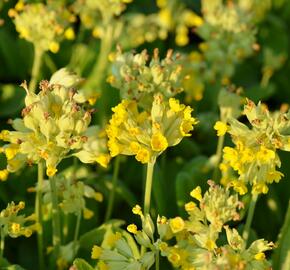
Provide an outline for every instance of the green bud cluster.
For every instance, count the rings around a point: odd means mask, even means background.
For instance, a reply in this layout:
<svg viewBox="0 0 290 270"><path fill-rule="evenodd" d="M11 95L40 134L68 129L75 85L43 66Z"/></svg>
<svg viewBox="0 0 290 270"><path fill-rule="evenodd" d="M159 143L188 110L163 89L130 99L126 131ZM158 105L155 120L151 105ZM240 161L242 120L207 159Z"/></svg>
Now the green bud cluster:
<svg viewBox="0 0 290 270"><path fill-rule="evenodd" d="M152 103L153 97L155 93L162 93L166 98L170 98L183 91L181 84L180 74L182 69L181 65L177 63L178 54L174 55L171 49L169 50L165 58L161 60L159 56L158 49L155 49L153 57L149 61L149 56L146 50L144 50L138 54L117 52L115 60L112 67L112 74L109 78L109 81L113 87L118 88L122 99L128 99L137 101L146 107L146 104Z"/></svg>
<svg viewBox="0 0 290 270"><path fill-rule="evenodd" d="M36 225L35 223L27 225L27 223L32 223L35 219L34 215L33 215L26 217L23 215L19 215L18 212L24 209L25 205L25 203L20 201L17 205L13 202L12 202L7 205L6 209L2 210L0 214L0 218L1 238L3 233L4 237L8 235L9 236L13 238L18 238L16 237L23 236L30 237L33 231L37 229Z"/></svg>

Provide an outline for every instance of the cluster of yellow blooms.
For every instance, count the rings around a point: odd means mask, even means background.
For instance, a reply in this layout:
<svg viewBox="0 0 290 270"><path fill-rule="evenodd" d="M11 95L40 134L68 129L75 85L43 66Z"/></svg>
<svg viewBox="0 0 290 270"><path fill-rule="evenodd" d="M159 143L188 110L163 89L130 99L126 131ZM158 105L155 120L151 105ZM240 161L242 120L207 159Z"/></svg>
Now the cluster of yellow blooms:
<svg viewBox="0 0 290 270"><path fill-rule="evenodd" d="M252 101L248 100L243 112L252 126L251 129L244 124L234 119L229 119L229 125L218 121L215 126L219 136L223 136L226 132L230 134L236 147L224 147L223 152L223 161L220 165L220 169L222 173L221 183L225 185L231 185L236 191L242 195L248 191L248 184L252 185L252 193L256 194L268 192L268 184L275 182L279 182L284 175L275 168L280 167L281 163L277 151L278 149L282 150L289 151L289 142L290 138L288 134L289 122L289 113L280 112L270 113L267 108L260 103L256 106ZM237 176L233 173L237 171Z"/></svg>
<svg viewBox="0 0 290 270"><path fill-rule="evenodd" d="M254 241L248 248L236 229L232 229L225 225L228 221L240 219L236 208L242 208L242 203L238 201L238 195L231 195L228 189L221 188L209 180L210 188L203 196L200 187L196 187L190 194L199 204L193 201L188 202L184 207L189 215L188 219L184 219L179 216L169 219L163 216L157 218L157 240L155 237L155 227L149 215L144 215L140 206L136 205L131 211L140 217L142 222L142 229L139 231L137 225L131 224L127 226L127 230L134 235L135 241L130 238L123 232L110 233L109 237L105 238L101 246L94 246L92 250L92 258L99 260L98 265L100 269L116 270L121 264L129 269L149 269L154 264L157 254L160 252L162 256L166 257L175 268L185 270L220 269L259 269L264 270L269 269L270 265L265 258L265 251L272 249L273 245L262 239ZM224 228L227 240L227 244L221 245L217 243ZM137 243L148 250L144 253L139 253L139 249Z"/></svg>
<svg viewBox="0 0 290 270"><path fill-rule="evenodd" d="M138 108L137 101L124 100L118 105L112 109L114 113L106 129L109 140L108 145L110 152L113 157L119 154L134 155L136 159L142 163L146 163L151 162L157 158L167 147L176 145L186 136L190 136L190 132L193 130L193 126L197 124L197 120L191 116L192 109L188 106L180 104L178 100L171 98L167 101L161 94L155 94L151 110L151 112L143 111L139 113Z"/></svg>
<svg viewBox="0 0 290 270"><path fill-rule="evenodd" d="M37 229L36 224L32 222L36 221L35 220L35 216L34 214L30 216L26 217L23 215L18 215L18 212L24 209L25 205L25 203L21 201L17 205L13 202L9 203L5 209L1 211L0 216L1 238L2 236L4 240L4 237L8 235L13 238L14 238L18 237L22 235L26 237L30 237L31 236L33 231ZM32 223L28 225L27 224L27 223Z"/></svg>
<svg viewBox="0 0 290 270"><path fill-rule="evenodd" d="M69 23L75 20L75 17L66 10L61 8L57 9L52 6L42 4L42 3L25 4L23 0L19 0L14 9L9 9L9 16L13 18L16 26L16 29L19 33L21 37L34 44L35 48L43 52L49 50L54 53L57 53L59 49L59 43L64 37L68 39L74 39L75 35L72 27L69 27Z"/></svg>
<svg viewBox="0 0 290 270"><path fill-rule="evenodd" d="M0 151L5 153L7 160L7 171L14 172L21 168L25 163L32 164L44 159L47 168L46 172L48 176L53 176L57 171L57 166L61 160L67 156L70 151L74 151L76 156L86 163L97 162L106 167L110 159L107 152L106 145L106 138L92 143L92 136L95 140L95 132L87 128L91 120L91 111L84 108L85 97L79 94L72 88L78 80L72 75L65 70L61 69L52 76L50 82L43 80L40 84L40 92L36 94L29 92L25 84L24 87L27 92L25 100L25 107L22 112L23 119L16 119L12 121L12 126L16 131L1 130L0 139L10 143L4 145ZM2 180L5 180L6 176L5 171L2 171Z"/></svg>

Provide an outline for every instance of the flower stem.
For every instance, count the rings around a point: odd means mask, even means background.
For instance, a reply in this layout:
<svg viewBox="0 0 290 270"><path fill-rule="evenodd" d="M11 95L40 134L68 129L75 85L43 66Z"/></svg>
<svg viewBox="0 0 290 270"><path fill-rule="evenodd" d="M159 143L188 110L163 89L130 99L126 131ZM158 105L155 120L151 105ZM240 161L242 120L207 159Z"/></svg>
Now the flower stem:
<svg viewBox="0 0 290 270"><path fill-rule="evenodd" d="M77 215L77 220L75 230L74 236L73 247L73 251L74 257L76 256L77 248L77 244L80 227L81 219L81 211L79 211Z"/></svg>
<svg viewBox="0 0 290 270"><path fill-rule="evenodd" d="M1 231L0 229L1 234L0 243L0 254L3 259L4 250L5 242L5 237L2 225L1 227Z"/></svg>
<svg viewBox="0 0 290 270"><path fill-rule="evenodd" d="M43 178L44 170L43 166L43 162L40 161L38 164L38 179L36 193L35 207L36 215L36 219L38 227L37 234L38 251L39 263L39 269L42 270L45 268L44 265L44 261L43 234L43 223L42 204L43 206L42 200L42 196Z"/></svg>
<svg viewBox="0 0 290 270"><path fill-rule="evenodd" d="M159 250L157 250L156 253L155 269L155 270L159 270Z"/></svg>
<svg viewBox="0 0 290 270"><path fill-rule="evenodd" d="M119 172L120 164L120 156L117 156L114 161L114 169L112 181L112 188L110 191L108 206L106 212L105 218L105 222L109 220L111 217L112 212L114 203L115 194L117 182Z"/></svg>
<svg viewBox="0 0 290 270"><path fill-rule="evenodd" d="M149 214L150 210L151 197L152 185L153 179L153 175L155 160L151 162L148 162L147 167L146 181L145 188L144 205L144 215Z"/></svg>
<svg viewBox="0 0 290 270"><path fill-rule="evenodd" d="M34 57L32 69L31 79L29 85L29 91L34 93L36 90L37 80L40 68L43 51L35 47L34 48Z"/></svg>
<svg viewBox="0 0 290 270"><path fill-rule="evenodd" d="M61 235L60 218L59 207L58 205L57 192L55 180L55 177L51 177L49 178L51 191L52 209L52 214L53 234L53 246L54 244L56 259L59 254L61 241Z"/></svg>
<svg viewBox="0 0 290 270"><path fill-rule="evenodd" d="M253 194L249 207L247 217L246 222L243 233L243 237L246 243L246 245L249 237L249 235L253 218L256 204L258 197L258 195L257 194Z"/></svg>

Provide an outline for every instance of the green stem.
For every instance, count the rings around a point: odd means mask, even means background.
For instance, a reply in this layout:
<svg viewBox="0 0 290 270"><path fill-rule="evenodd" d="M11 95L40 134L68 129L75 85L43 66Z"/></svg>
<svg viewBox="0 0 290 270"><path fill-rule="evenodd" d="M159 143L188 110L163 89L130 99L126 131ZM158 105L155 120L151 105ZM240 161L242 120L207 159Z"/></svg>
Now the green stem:
<svg viewBox="0 0 290 270"><path fill-rule="evenodd" d="M157 249L156 254L155 268L155 270L159 270L159 252Z"/></svg>
<svg viewBox="0 0 290 270"><path fill-rule="evenodd" d="M74 236L73 247L73 251L74 257L76 256L77 246L78 237L80 228L81 218L81 211L79 211L77 215L77 220L75 230Z"/></svg>
<svg viewBox="0 0 290 270"><path fill-rule="evenodd" d="M4 250L5 242L5 237L2 225L1 227L1 231L0 229L1 234L0 243L0 254L3 259Z"/></svg>
<svg viewBox="0 0 290 270"><path fill-rule="evenodd" d="M34 48L34 57L32 69L31 79L29 85L29 91L34 93L36 90L37 81L40 68L43 51L35 47Z"/></svg>
<svg viewBox="0 0 290 270"><path fill-rule="evenodd" d="M245 226L243 232L243 237L245 241L246 245L248 240L250 231L253 218L256 204L258 197L258 195L257 194L253 194L249 207L247 217Z"/></svg>
<svg viewBox="0 0 290 270"><path fill-rule="evenodd" d="M99 87L105 75L105 71L107 66L108 60L108 56L111 50L112 46L113 30L114 30L112 25L108 25L105 30L105 35L101 41L100 49L97 62L92 71L88 79L87 84L91 86L92 87Z"/></svg>
<svg viewBox="0 0 290 270"><path fill-rule="evenodd" d="M222 155L222 151L224 143L224 140L225 136L223 135L218 137L218 141L216 153L216 161L215 168L214 168L212 180L216 182L218 178L219 170L219 165Z"/></svg>
<svg viewBox="0 0 290 270"><path fill-rule="evenodd" d="M109 197L108 206L106 212L105 218L105 222L109 220L111 218L114 202L116 188L120 165L120 156L117 156L114 162L114 169L112 181L112 188L111 188Z"/></svg>
<svg viewBox="0 0 290 270"><path fill-rule="evenodd" d="M44 262L44 256L43 235L43 218L42 207L43 203L42 198L43 176L44 172L43 162L40 161L38 164L38 179L36 193L35 207L36 215L36 221L38 226L37 235L38 250L39 264L39 269L41 270L45 269Z"/></svg>
<svg viewBox="0 0 290 270"><path fill-rule="evenodd" d="M144 215L149 214L150 210L151 197L152 185L153 179L153 175L155 160L153 161L148 163L147 166L147 170L146 179L145 188L144 205Z"/></svg>
<svg viewBox="0 0 290 270"><path fill-rule="evenodd" d="M52 214L53 234L53 245L55 249L55 253L56 257L57 258L59 254L61 241L61 235L60 216L58 203L57 194L57 190L55 181L55 177L51 177L49 178L51 191L52 209Z"/></svg>

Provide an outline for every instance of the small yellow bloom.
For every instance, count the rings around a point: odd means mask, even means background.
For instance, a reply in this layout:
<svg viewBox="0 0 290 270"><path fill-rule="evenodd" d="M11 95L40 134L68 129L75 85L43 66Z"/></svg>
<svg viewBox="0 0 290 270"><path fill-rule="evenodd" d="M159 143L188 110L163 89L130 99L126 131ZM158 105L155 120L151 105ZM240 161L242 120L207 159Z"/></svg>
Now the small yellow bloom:
<svg viewBox="0 0 290 270"><path fill-rule="evenodd" d="M75 33L72 27L69 27L69 28L65 30L64 35L67 40L74 40L75 38Z"/></svg>
<svg viewBox="0 0 290 270"><path fill-rule="evenodd" d="M137 154L141 147L139 143L138 142L134 142L134 141L130 143L130 150L135 154Z"/></svg>
<svg viewBox="0 0 290 270"><path fill-rule="evenodd" d="M144 164L149 162L150 160L150 154L148 150L144 148L141 148L138 152L135 157L137 161L139 161Z"/></svg>
<svg viewBox="0 0 290 270"><path fill-rule="evenodd" d="M94 212L89 209L85 208L83 211L83 215L84 219L90 219L94 216Z"/></svg>
<svg viewBox="0 0 290 270"><path fill-rule="evenodd" d="M96 245L94 245L91 252L91 257L92 259L96 259L100 258L102 252L102 248Z"/></svg>
<svg viewBox="0 0 290 270"><path fill-rule="evenodd" d="M217 130L217 136L224 136L228 130L228 125L226 123L219 121L217 121L214 126L214 129Z"/></svg>
<svg viewBox="0 0 290 270"><path fill-rule="evenodd" d="M101 155L96 158L96 162L98 162L102 167L107 168L108 164L110 161L110 156L107 154L103 154Z"/></svg>
<svg viewBox="0 0 290 270"><path fill-rule="evenodd" d="M9 173L7 169L2 169L4 170L0 170L0 180L2 181L6 181L8 177Z"/></svg>
<svg viewBox="0 0 290 270"><path fill-rule="evenodd" d="M59 45L60 44L54 41L52 42L51 42L49 46L49 50L53 53L57 53L58 52L60 47Z"/></svg>
<svg viewBox="0 0 290 270"><path fill-rule="evenodd" d="M49 165L47 168L46 173L48 177L51 177L55 175L58 170L56 168Z"/></svg>
<svg viewBox="0 0 290 270"><path fill-rule="evenodd" d="M159 246L160 251L165 252L167 250L168 246L169 245L165 242L161 242L160 241Z"/></svg>
<svg viewBox="0 0 290 270"><path fill-rule="evenodd" d="M185 209L187 212L191 212L196 208L196 204L193 202L189 202L185 204Z"/></svg>
<svg viewBox="0 0 290 270"><path fill-rule="evenodd" d="M233 186L234 190L240 194L241 195L242 195L246 194L248 190L246 186L242 181L238 180L234 180L231 182L231 186Z"/></svg>
<svg viewBox="0 0 290 270"><path fill-rule="evenodd" d="M95 192L95 194L94 199L99 202L102 202L103 200L103 194L99 192Z"/></svg>
<svg viewBox="0 0 290 270"><path fill-rule="evenodd" d="M19 0L15 6L15 10L18 11L22 11L23 10L25 5L24 4L23 0L20 0L20 2Z"/></svg>
<svg viewBox="0 0 290 270"><path fill-rule="evenodd" d="M178 100L174 98L170 98L169 101L169 105L171 110L175 112L177 112L182 111L185 107L185 105L184 104L180 105L180 104L179 100Z"/></svg>
<svg viewBox="0 0 290 270"><path fill-rule="evenodd" d="M10 160L14 158L19 151L19 147L17 146L10 145L12 146L5 148L5 154L7 158L7 160Z"/></svg>
<svg viewBox="0 0 290 270"><path fill-rule="evenodd" d="M176 36L175 41L177 45L181 47L187 45L189 42L189 38L187 34L188 33L178 33Z"/></svg>
<svg viewBox="0 0 290 270"><path fill-rule="evenodd" d="M122 234L120 232L116 232L114 235L114 233L109 235L107 239L107 243L110 247L114 247L116 242L122 238Z"/></svg>
<svg viewBox="0 0 290 270"><path fill-rule="evenodd" d="M257 160L261 162L262 163L270 163L274 160L276 155L274 151L266 148L265 146L261 146L259 151L257 153Z"/></svg>
<svg viewBox="0 0 290 270"><path fill-rule="evenodd" d="M168 260L174 265L178 265L181 259L181 257L179 253L174 251L171 251L168 257Z"/></svg>
<svg viewBox="0 0 290 270"><path fill-rule="evenodd" d="M264 253L262 252L258 253L254 256L255 259L261 261L259 260L264 260L266 257Z"/></svg>
<svg viewBox="0 0 290 270"><path fill-rule="evenodd" d="M184 220L180 217L176 217L172 219L171 218L169 224L171 229L173 233L177 233L183 230L185 226L185 224Z"/></svg>
<svg viewBox="0 0 290 270"><path fill-rule="evenodd" d="M199 201L201 201L202 197L201 190L200 186L198 186L190 192L190 196L198 200Z"/></svg>
<svg viewBox="0 0 290 270"><path fill-rule="evenodd" d="M216 248L216 245L214 241L210 239L208 239L205 244L205 246L208 250L212 250Z"/></svg>
<svg viewBox="0 0 290 270"><path fill-rule="evenodd" d="M12 223L10 228L12 233L16 235L20 233L20 231L21 227L19 223Z"/></svg>
<svg viewBox="0 0 290 270"><path fill-rule="evenodd" d="M95 38L101 38L103 36L104 32L102 28L100 27L95 27L92 32L92 36Z"/></svg>
<svg viewBox="0 0 290 270"><path fill-rule="evenodd" d="M163 151L168 147L168 143L166 137L164 136L159 132L154 134L153 133L151 140L151 146L153 151L159 152Z"/></svg>
<svg viewBox="0 0 290 270"><path fill-rule="evenodd" d="M141 206L137 204L137 205L134 206L132 210L133 213L140 216L143 216L142 210Z"/></svg>
<svg viewBox="0 0 290 270"><path fill-rule="evenodd" d="M267 194L269 189L267 185L263 182L259 182L261 183L254 183L252 190L252 193L255 194L259 194L264 193L262 194Z"/></svg>
<svg viewBox="0 0 290 270"><path fill-rule="evenodd" d="M99 261L97 265L98 268L96 269L103 270L109 270L109 266L103 261Z"/></svg>
<svg viewBox="0 0 290 270"><path fill-rule="evenodd" d="M127 231L131 233L136 234L138 230L136 225L135 224L131 224L127 226Z"/></svg>

